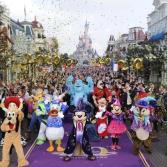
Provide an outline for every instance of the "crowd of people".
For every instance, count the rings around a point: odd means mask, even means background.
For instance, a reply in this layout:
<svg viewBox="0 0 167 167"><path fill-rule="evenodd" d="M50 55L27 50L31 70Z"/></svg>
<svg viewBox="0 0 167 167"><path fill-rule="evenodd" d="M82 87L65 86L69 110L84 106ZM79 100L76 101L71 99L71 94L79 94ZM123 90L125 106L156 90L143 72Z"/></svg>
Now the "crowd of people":
<svg viewBox="0 0 167 167"><path fill-rule="evenodd" d="M47 73L39 77L35 80L27 78L20 80L7 84L0 82L0 100L2 103L4 99L9 96L17 96L23 100L23 105L24 121L23 119L21 134L22 132L22 144L25 145L28 143L31 138L31 132L38 134L42 119L36 112L36 104L43 98L49 95L53 98L57 98L63 95L63 102L67 102L69 107L67 110L66 115L70 115L69 113L77 107L76 104L72 104L71 102L74 98L75 94L72 94L69 86L67 80L71 76L73 77L70 84L74 84L77 80L81 80L85 85L89 85L89 80L87 80L87 77L91 77L93 82L93 87L87 95L86 99L91 106L92 110L90 122L94 127L94 135L97 139L110 136L111 135L100 135L97 125L98 119L97 113L99 109L99 103L105 104L108 111L112 111L114 107L112 105L116 103L113 99L117 99L120 101L114 106L119 106L125 115L123 121L127 122L129 119L132 124L130 117L130 112L133 105L136 105L136 103L139 99L150 96L156 100L156 105L150 119L151 125L153 130L151 132L151 138L157 137L157 135L164 122L167 121L167 87L160 85L156 85L152 83L146 83L142 77L136 77L134 73L128 74L113 72L111 68L84 67L76 68L71 69L71 68L64 70L58 70L51 73ZM2 123L5 117L5 111L3 111L3 107L1 105L0 112L0 119ZM4 136L3 132L0 132L1 144L3 147L3 140ZM109 125L113 118L107 118L107 124ZM113 142L117 142L117 134L116 137L112 137ZM102 90L99 92L100 88ZM66 122L66 119L63 120Z"/></svg>

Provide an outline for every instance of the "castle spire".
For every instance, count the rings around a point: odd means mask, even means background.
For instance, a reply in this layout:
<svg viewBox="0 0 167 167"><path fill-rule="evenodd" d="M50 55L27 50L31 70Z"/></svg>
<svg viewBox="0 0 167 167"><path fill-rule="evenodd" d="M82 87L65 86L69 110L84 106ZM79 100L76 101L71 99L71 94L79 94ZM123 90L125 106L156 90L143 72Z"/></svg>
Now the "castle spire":
<svg viewBox="0 0 167 167"><path fill-rule="evenodd" d="M84 34L86 36L88 36L89 24L86 19Z"/></svg>

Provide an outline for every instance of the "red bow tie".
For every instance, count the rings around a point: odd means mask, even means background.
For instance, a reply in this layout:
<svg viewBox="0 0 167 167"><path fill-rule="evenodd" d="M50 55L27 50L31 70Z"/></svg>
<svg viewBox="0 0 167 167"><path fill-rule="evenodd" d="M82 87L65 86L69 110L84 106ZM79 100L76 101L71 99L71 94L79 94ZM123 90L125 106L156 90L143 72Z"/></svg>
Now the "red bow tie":
<svg viewBox="0 0 167 167"><path fill-rule="evenodd" d="M83 123L80 121L78 121L77 124L77 128L79 131L83 131Z"/></svg>

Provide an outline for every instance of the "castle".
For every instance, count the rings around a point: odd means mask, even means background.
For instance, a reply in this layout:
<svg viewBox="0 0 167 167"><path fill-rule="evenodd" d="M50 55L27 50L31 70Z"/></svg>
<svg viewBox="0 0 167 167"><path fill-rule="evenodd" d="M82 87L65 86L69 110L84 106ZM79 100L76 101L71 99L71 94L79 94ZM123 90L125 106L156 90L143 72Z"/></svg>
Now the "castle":
<svg viewBox="0 0 167 167"><path fill-rule="evenodd" d="M84 34L79 37L79 42L76 48L76 50L73 54L73 58L77 59L78 61L78 65L88 65L90 64L90 60L98 56L97 52L92 47L92 42L91 38L90 38L88 33L89 29L89 25L87 21L86 20Z"/></svg>

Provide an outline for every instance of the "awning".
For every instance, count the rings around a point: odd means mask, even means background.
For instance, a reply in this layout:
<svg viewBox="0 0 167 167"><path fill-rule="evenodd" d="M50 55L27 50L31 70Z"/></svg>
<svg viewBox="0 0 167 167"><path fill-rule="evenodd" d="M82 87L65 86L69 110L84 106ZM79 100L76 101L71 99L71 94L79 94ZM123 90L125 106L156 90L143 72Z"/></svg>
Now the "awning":
<svg viewBox="0 0 167 167"><path fill-rule="evenodd" d="M163 32L159 33L155 35L152 36L149 41L155 41L164 40L165 38L165 34L166 33Z"/></svg>

